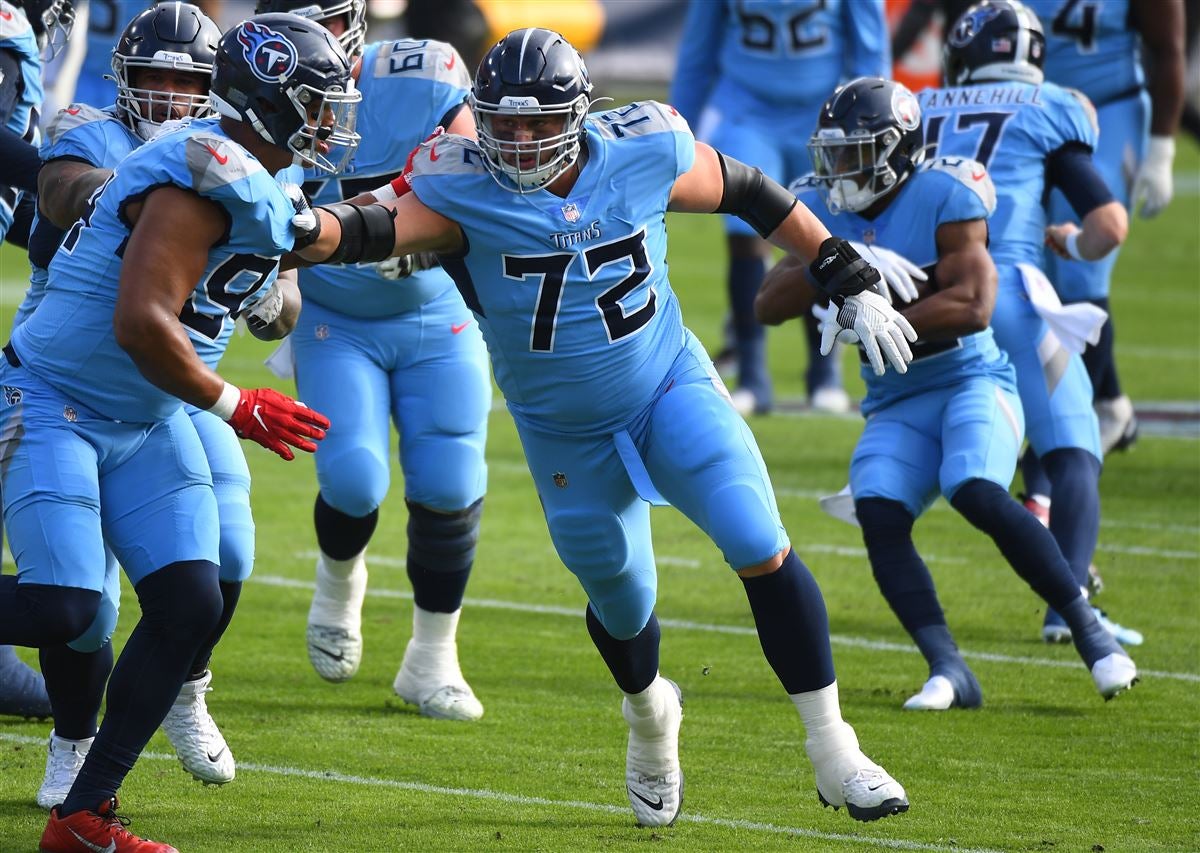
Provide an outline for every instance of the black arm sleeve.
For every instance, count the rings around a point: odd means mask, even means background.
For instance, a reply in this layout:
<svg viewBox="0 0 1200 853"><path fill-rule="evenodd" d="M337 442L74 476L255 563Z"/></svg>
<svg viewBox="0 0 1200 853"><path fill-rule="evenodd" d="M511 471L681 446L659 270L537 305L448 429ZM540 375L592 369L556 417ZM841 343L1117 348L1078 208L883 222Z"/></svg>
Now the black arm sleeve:
<svg viewBox="0 0 1200 853"><path fill-rule="evenodd" d="M1059 189L1066 198L1074 211L1081 219L1093 210L1114 200L1114 196L1094 166L1091 147L1079 142L1071 142L1052 152L1046 159L1046 186Z"/></svg>
<svg viewBox="0 0 1200 853"><path fill-rule="evenodd" d="M42 164L38 154L38 149L13 132L0 126L0 185L9 186L32 193L36 193L38 177Z"/></svg>
<svg viewBox="0 0 1200 853"><path fill-rule="evenodd" d="M0 49L0 124L5 124L10 117L24 89L23 77L21 72L20 59L11 49Z"/></svg>
<svg viewBox="0 0 1200 853"><path fill-rule="evenodd" d="M28 194L23 194L17 207L14 211L13 222L5 236L5 241L24 249L28 248L32 223L36 212L36 197Z"/></svg>
<svg viewBox="0 0 1200 853"><path fill-rule="evenodd" d="M796 197L756 167L751 167L717 150L716 153L721 167L724 184L722 199L714 213L733 213L750 225L765 239L785 220L797 203Z"/></svg>
<svg viewBox="0 0 1200 853"><path fill-rule="evenodd" d="M28 249L30 263L44 269L48 268L66 232L65 230L55 225L47 218L43 216L38 219L37 225L30 234Z"/></svg>

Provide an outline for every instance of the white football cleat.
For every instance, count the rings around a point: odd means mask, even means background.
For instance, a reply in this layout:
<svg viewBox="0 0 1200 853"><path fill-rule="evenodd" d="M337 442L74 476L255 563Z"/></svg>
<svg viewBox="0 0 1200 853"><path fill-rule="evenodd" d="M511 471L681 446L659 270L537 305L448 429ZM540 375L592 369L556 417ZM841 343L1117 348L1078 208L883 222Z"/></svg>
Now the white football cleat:
<svg viewBox="0 0 1200 853"><path fill-rule="evenodd" d="M201 678L184 683L179 694L160 727L174 748L183 768L201 783L220 785L232 781L235 776L235 761L224 738L207 709L205 694L211 690L212 671L206 671Z"/></svg>
<svg viewBox="0 0 1200 853"><path fill-rule="evenodd" d="M933 675L924 685L921 691L908 699L903 705L904 710L949 710L954 704L955 695L953 685L946 677L939 675Z"/></svg>
<svg viewBox="0 0 1200 853"><path fill-rule="evenodd" d="M910 808L904 788L881 767L873 762L859 750L857 738L849 724L841 723L844 729L835 737L825 736L820 744L814 744L810 737L805 743L806 751L814 767L818 796L822 805L837 808L845 806L853 819L866 822L905 812Z"/></svg>
<svg viewBox="0 0 1200 853"><path fill-rule="evenodd" d="M37 792L36 801L41 808L50 809L64 802L83 764L94 737L76 741L58 737L52 729L48 742L48 751L43 782Z"/></svg>
<svg viewBox="0 0 1200 853"><path fill-rule="evenodd" d="M307 622L306 643L309 659L317 674L325 680L336 683L348 680L358 672L362 657L361 610L367 583L367 574L364 551L350 560L340 561L319 555L316 566L316 582Z"/></svg>
<svg viewBox="0 0 1200 853"><path fill-rule="evenodd" d="M678 756L678 742L682 716L682 698L680 689L674 682L659 675L650 687L658 693L654 713L648 716L640 716L627 698L623 699L622 713L630 728L627 749L626 774L627 794L639 825L649 827L669 826L674 823L681 809L684 790L684 782Z"/></svg>
<svg viewBox="0 0 1200 853"><path fill-rule="evenodd" d="M1131 688L1139 680L1136 666L1129 656L1113 653L1097 661L1091 668L1091 672L1095 685L1106 702L1120 693Z"/></svg>
<svg viewBox="0 0 1200 853"><path fill-rule="evenodd" d="M421 715L433 718L460 721L475 721L483 716L484 708L465 680L458 662L456 646L453 641L448 644L423 644L410 639L401 666L393 683L394 692L406 702L417 706Z"/></svg>

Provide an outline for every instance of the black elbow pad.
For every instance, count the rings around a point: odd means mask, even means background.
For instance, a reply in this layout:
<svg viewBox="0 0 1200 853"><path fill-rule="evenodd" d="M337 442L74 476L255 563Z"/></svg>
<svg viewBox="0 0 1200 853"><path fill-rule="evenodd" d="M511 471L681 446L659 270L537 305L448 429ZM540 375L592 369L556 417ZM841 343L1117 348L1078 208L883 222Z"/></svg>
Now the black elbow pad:
<svg viewBox="0 0 1200 853"><path fill-rule="evenodd" d="M764 175L761 169L747 165L716 150L724 181L724 189L721 202L715 212L734 214L750 225L764 238L768 237L788 216L797 203L795 196L777 182Z"/></svg>
<svg viewBox="0 0 1200 853"><path fill-rule="evenodd" d="M395 245L394 220L397 212L380 204L356 205L345 203L336 203L320 207L339 221L341 228L341 239L335 251L324 263L371 263L384 260L392 255Z"/></svg>

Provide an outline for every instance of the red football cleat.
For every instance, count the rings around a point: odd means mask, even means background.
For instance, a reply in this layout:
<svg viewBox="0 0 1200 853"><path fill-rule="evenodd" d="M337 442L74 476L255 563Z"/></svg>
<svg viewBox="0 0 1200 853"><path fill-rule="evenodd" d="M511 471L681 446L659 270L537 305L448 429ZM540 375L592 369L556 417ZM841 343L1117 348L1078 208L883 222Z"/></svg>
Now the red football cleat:
<svg viewBox="0 0 1200 853"><path fill-rule="evenodd" d="M80 811L62 818L58 817L60 805L53 808L39 845L40 853L178 853L177 849L169 845L139 838L126 830L129 820L115 815L119 801L114 797L92 810Z"/></svg>

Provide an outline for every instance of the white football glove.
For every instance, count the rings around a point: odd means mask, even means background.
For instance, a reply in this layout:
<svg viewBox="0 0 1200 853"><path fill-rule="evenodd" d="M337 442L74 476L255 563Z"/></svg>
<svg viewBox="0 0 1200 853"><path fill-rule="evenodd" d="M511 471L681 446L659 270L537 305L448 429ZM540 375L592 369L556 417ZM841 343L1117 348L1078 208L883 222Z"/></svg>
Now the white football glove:
<svg viewBox="0 0 1200 853"><path fill-rule="evenodd" d="M260 332L264 330L280 316L284 302L284 297L277 278L259 301L249 310L244 314L247 324L250 328Z"/></svg>
<svg viewBox="0 0 1200 853"><path fill-rule="evenodd" d="M927 281L928 277L923 270L901 255L885 248L852 241L850 245L869 263L880 273L881 281L875 289L891 303L893 292L902 302L911 303L917 298L918 292L914 280Z"/></svg>
<svg viewBox="0 0 1200 853"><path fill-rule="evenodd" d="M1175 143L1173 137L1165 136L1151 136L1146 154L1136 173L1131 194L1131 209L1137 209L1141 203L1139 212L1142 218L1154 218L1170 203L1173 193L1172 169L1175 152Z"/></svg>
<svg viewBox="0 0 1200 853"><path fill-rule="evenodd" d="M882 377L889 362L898 373L906 373L913 354L908 342L915 342L918 336L908 320L891 306L886 299L873 291L867 290L859 294L846 297L840 307L833 306L822 310L814 308L814 315L820 319L821 343L821 354L826 355L832 350L835 340L848 344L857 343L861 345L875 374Z"/></svg>
<svg viewBox="0 0 1200 853"><path fill-rule="evenodd" d="M298 184L287 182L281 182L280 187L291 203L295 211L291 221L294 233L294 250L298 251L312 244L320 236L321 226L319 217L312 208L310 200Z"/></svg>

